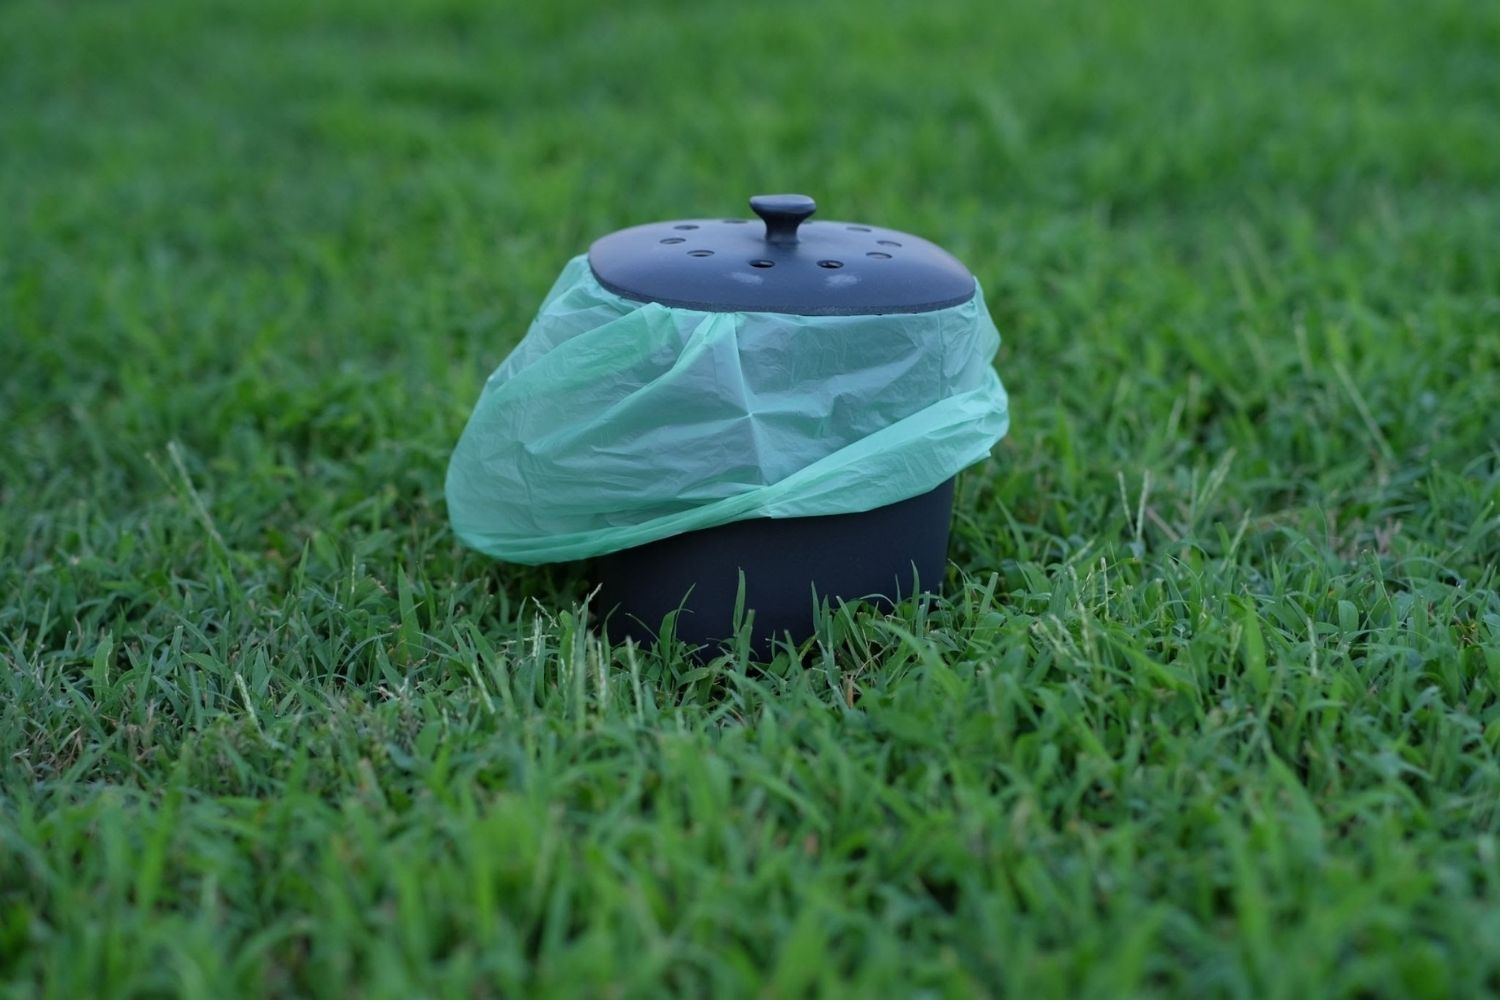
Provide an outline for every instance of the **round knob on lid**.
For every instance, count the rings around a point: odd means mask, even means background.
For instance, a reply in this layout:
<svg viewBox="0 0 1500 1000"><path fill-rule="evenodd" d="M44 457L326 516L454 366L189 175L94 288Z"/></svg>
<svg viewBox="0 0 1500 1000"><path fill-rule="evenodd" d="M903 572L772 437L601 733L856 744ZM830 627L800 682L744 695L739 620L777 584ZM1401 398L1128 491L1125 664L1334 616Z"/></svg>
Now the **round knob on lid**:
<svg viewBox="0 0 1500 1000"><path fill-rule="evenodd" d="M816 203L812 198L799 194L754 195L749 201L750 207L766 224L765 241L776 244L791 244L797 242L797 230L800 224L816 211Z"/></svg>

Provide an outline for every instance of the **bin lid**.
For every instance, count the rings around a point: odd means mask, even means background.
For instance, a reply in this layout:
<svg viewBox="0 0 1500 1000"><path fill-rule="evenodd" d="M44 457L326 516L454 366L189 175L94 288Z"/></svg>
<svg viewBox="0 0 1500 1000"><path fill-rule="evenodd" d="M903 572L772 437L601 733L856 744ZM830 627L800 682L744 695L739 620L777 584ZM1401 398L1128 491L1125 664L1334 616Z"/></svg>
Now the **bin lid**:
<svg viewBox="0 0 1500 1000"><path fill-rule="evenodd" d="M627 298L694 310L777 312L804 315L857 315L924 312L958 305L974 297L976 280L963 264L936 244L904 232L866 224L832 221L808 221L817 208L813 198L798 194L752 196L750 206L764 225L750 219L697 218L650 223L614 232L593 242L588 257L594 276L606 289Z"/></svg>

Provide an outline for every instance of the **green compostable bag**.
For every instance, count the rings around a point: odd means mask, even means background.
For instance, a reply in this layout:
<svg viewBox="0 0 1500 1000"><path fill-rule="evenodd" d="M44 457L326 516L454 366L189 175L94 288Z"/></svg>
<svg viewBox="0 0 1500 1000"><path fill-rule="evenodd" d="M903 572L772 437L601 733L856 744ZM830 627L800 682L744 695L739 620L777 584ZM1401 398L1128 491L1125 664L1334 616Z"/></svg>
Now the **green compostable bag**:
<svg viewBox="0 0 1500 1000"><path fill-rule="evenodd" d="M737 520L843 514L869 510L925 493L986 456L1008 428L1007 395L991 363L1000 342L980 292L960 305L928 312L840 316L698 311L624 299L602 288L582 254L568 262L521 343L489 378L450 460L445 489L453 528L463 543L501 560L530 564L582 559Z"/></svg>

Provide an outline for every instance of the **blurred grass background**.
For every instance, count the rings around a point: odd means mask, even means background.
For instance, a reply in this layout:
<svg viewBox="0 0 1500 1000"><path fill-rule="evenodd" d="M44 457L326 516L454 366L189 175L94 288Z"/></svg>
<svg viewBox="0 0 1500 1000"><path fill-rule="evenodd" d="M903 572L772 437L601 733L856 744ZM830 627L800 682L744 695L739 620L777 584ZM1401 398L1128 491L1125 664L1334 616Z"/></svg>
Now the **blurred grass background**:
<svg viewBox="0 0 1500 1000"><path fill-rule="evenodd" d="M1500 448L1500 7L1482 3L703 3L9 2L0 8L0 749L0 974L13 995L742 993L1440 996L1500 991L1496 808L1500 787ZM484 378L515 341L562 263L600 233L651 219L741 213L746 195L783 189L814 194L826 215L906 228L946 245L978 274L1001 332L1014 429L993 460L961 480L949 603L885 619L851 609L801 656L760 665L600 647L579 625L584 574L496 566L455 546L440 502L443 464Z"/></svg>

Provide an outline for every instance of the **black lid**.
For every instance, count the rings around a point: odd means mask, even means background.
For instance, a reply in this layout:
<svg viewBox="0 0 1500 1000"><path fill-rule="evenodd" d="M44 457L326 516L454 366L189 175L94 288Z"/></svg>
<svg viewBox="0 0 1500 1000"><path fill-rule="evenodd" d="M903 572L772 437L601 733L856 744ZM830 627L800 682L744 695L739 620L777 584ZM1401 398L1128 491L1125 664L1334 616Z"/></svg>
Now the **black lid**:
<svg viewBox="0 0 1500 1000"><path fill-rule="evenodd" d="M976 290L973 276L957 259L927 240L901 232L861 224L827 221L804 222L817 209L811 197L790 194L753 196L749 204L765 223L764 228L748 219L693 219L653 223L618 231L593 242L588 256L595 277L606 288L626 298L706 311L760 311L810 315L845 315L924 312L968 302Z"/></svg>

